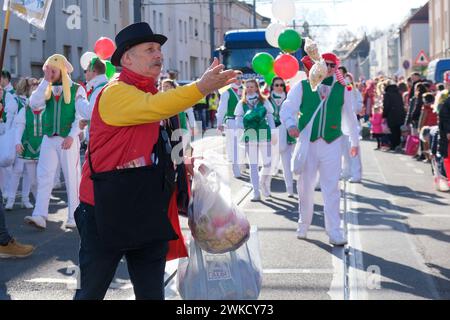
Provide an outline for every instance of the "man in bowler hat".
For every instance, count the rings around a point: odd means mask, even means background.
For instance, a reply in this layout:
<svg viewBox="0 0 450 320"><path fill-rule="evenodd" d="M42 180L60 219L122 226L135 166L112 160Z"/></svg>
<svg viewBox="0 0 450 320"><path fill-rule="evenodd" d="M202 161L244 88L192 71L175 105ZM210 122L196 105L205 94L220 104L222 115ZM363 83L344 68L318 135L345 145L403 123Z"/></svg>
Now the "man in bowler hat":
<svg viewBox="0 0 450 320"><path fill-rule="evenodd" d="M117 48L111 59L113 65L123 67L119 78L110 82L99 95L92 114L89 151L92 167L98 173L108 172L126 167L131 163L135 164L144 161L146 166L153 163L151 158L153 147L158 139L161 120L167 119L189 108L204 96L236 81L236 73L232 70L224 71L224 65L219 65L217 58L199 80L191 84L165 92L159 93L155 86L163 64L163 56L160 47L168 40L164 35L154 34L148 23L136 23L125 28L117 34L115 40ZM120 261L125 256L136 299L145 299L160 300L164 299L164 273L167 256L173 257L177 255L168 248L178 248L170 245L174 232L167 234L166 238L156 240L150 245L143 248L128 250L119 250L107 249L102 245L96 225L95 206L96 200L94 196L92 174L88 159L83 166L80 190L80 205L75 213L75 217L81 240L79 258L81 282L75 296L75 300L92 300L103 299L111 282ZM123 212L124 227L126 226L127 212ZM149 201L158 201L149 195Z"/></svg>

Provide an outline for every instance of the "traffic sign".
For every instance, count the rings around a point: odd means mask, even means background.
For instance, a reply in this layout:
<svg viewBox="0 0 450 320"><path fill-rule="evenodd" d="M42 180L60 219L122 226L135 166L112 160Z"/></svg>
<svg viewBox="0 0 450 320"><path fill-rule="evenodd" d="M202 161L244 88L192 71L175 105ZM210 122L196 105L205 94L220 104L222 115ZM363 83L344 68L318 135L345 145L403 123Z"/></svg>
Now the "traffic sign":
<svg viewBox="0 0 450 320"><path fill-rule="evenodd" d="M405 60L403 63L403 67L406 71L407 70L410 68L410 64L409 60Z"/></svg>
<svg viewBox="0 0 450 320"><path fill-rule="evenodd" d="M428 56L426 54L424 50L421 50L416 58L415 63L415 65L423 66L427 66L430 62L430 60Z"/></svg>

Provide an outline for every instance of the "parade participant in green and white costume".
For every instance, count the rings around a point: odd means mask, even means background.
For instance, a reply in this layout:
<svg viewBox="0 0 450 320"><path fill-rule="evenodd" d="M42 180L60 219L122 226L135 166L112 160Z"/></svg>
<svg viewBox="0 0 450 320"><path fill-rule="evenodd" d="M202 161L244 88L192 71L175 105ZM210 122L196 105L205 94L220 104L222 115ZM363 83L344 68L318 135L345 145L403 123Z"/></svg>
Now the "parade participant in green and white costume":
<svg viewBox="0 0 450 320"><path fill-rule="evenodd" d="M333 54L323 54L328 69L327 78L320 84L317 92L313 91L308 80L302 81L291 89L281 111L281 120L286 126L292 137L300 137L299 143L294 151L293 162L294 174L301 174L298 182L299 204L299 227L297 231L297 238L306 239L308 229L312 222L314 202L314 190L318 171L320 175L320 183L324 201L325 228L330 239L330 243L334 245L345 245L347 242L341 228L340 207L340 192L339 183L342 157L341 140L344 133L350 135L352 156L358 155L359 139L356 118L353 113L351 92L346 90L343 76L336 71L340 60ZM298 121L298 114L300 109L301 116Z"/></svg>
<svg viewBox="0 0 450 320"><path fill-rule="evenodd" d="M276 138L272 136L272 130L275 130L275 125L273 115L274 110L270 102L261 95L259 86L256 80L248 80L245 84L245 89L242 100L238 104L235 111L236 121L239 129L244 130L242 139L245 144L245 150L250 166L250 175L253 188L253 197L252 201L259 201L261 197L260 189L265 197L270 197L271 165L271 142L276 144ZM262 168L260 173L258 172L259 166L259 155L261 156L262 164Z"/></svg>
<svg viewBox="0 0 450 320"><path fill-rule="evenodd" d="M281 122L279 113L280 114L281 107L287 96L286 85L283 79L276 76L273 80L271 87L269 100L274 108L274 120L277 130L275 131L278 135L277 144L272 145L272 151L271 155L272 163L272 175L277 175L281 157L286 188L289 197L293 197L293 176L291 168L291 161L292 155L296 141L296 139L289 136L286 128Z"/></svg>
<svg viewBox="0 0 450 320"><path fill-rule="evenodd" d="M219 131L224 132L225 130L226 138L226 151L228 160L232 162L233 174L235 178L241 178L241 171L242 153L239 147L237 128L235 117L235 111L242 94L242 72L241 72L236 83L232 84L230 88L221 94L219 105L216 116L217 122L217 127Z"/></svg>
<svg viewBox="0 0 450 320"><path fill-rule="evenodd" d="M68 197L68 217L65 228L76 228L74 213L79 203L80 165L80 122L81 118L80 113L81 103L87 97L84 88L71 80L69 74L73 71L73 67L64 56L56 54L48 58L44 66L44 79L30 97L30 107L36 111L46 109L43 118L43 137L37 169L38 192L34 211L32 216L25 217L25 222L39 229L45 229L51 193L54 185L54 179L58 163L61 165Z"/></svg>
<svg viewBox="0 0 450 320"><path fill-rule="evenodd" d="M10 186L10 194L7 205L4 209L11 210L15 200L15 196L17 191L20 179L23 175L22 190L22 208L32 209L33 205L30 202L29 198L30 190L36 199L37 195L37 184L36 171L43 135L43 116L45 111L37 111L33 112L29 105L28 97L38 84L36 79L28 78L20 80L17 86L17 97L19 104L23 106L15 118L14 124L15 132L15 141L17 156L13 168L13 173Z"/></svg>
<svg viewBox="0 0 450 320"><path fill-rule="evenodd" d="M2 100L3 110L0 121L0 134L5 134L7 130L14 130L13 128L14 118L19 110L19 105L17 99L15 95L15 91L11 83L11 76L9 72L4 69L1 73L1 78L0 82L2 89L3 87L2 93L0 96ZM0 167L0 185L5 203L7 198L10 198L9 192L10 188L10 183L13 172L12 171L12 166L7 167Z"/></svg>

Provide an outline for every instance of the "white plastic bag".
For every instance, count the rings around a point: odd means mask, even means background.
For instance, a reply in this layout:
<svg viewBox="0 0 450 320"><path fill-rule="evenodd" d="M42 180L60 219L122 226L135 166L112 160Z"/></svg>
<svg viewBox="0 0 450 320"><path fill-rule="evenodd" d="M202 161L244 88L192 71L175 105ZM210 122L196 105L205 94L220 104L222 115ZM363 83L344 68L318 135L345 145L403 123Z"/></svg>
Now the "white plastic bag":
<svg viewBox="0 0 450 320"><path fill-rule="evenodd" d="M0 167L8 167L10 166L14 163L16 156L14 141L14 130L11 128L6 128L6 129L2 135L0 135Z"/></svg>
<svg viewBox="0 0 450 320"><path fill-rule="evenodd" d="M217 171L213 169L212 165L204 161L196 161L196 164L201 164L194 169L194 176L192 188L193 199L192 210L190 210L188 223L193 237L196 241L198 246L209 253L223 253L235 250L241 246L248 239L250 232L250 225L247 219L240 209L232 203L230 193L229 187L220 176Z"/></svg>
<svg viewBox="0 0 450 320"><path fill-rule="evenodd" d="M177 284L178 290L182 298L186 300L256 300L260 294L262 283L262 269L257 232L257 228L252 226L249 240L241 247L238 250L224 254L209 254L203 251L193 239L190 243L190 257L179 261L177 277Z"/></svg>

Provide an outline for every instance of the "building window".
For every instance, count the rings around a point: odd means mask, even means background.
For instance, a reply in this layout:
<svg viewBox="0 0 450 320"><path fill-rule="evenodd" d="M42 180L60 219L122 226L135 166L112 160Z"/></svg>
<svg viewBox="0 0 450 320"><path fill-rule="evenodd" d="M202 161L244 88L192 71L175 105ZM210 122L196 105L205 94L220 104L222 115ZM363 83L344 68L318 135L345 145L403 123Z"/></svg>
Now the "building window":
<svg viewBox="0 0 450 320"><path fill-rule="evenodd" d="M163 13L159 13L159 32L162 34L164 34L164 28Z"/></svg>
<svg viewBox="0 0 450 320"><path fill-rule="evenodd" d="M103 0L103 18L105 21L109 21L110 17L110 13L109 0Z"/></svg>
<svg viewBox="0 0 450 320"><path fill-rule="evenodd" d="M179 74L181 78L182 79L186 79L184 78L183 67L183 61L180 61L179 64Z"/></svg>
<svg viewBox="0 0 450 320"><path fill-rule="evenodd" d="M179 20L178 23L179 29L178 27L179 31L179 39L181 43L183 41L183 37L182 34L183 36L182 24L182 20Z"/></svg>
<svg viewBox="0 0 450 320"><path fill-rule="evenodd" d="M189 35L191 39L194 35L193 17L192 19L192 17L189 17Z"/></svg>
<svg viewBox="0 0 450 320"><path fill-rule="evenodd" d="M184 21L184 38L186 44L187 42L187 23L188 22Z"/></svg>
<svg viewBox="0 0 450 320"><path fill-rule="evenodd" d="M156 22L157 18L157 14L155 10L153 10L152 13L152 27L155 33L156 32L157 32L156 26L157 20Z"/></svg>
<svg viewBox="0 0 450 320"><path fill-rule="evenodd" d="M64 55L67 59L68 61L72 61L71 52L71 46L69 46L65 45L63 48Z"/></svg>
<svg viewBox="0 0 450 320"><path fill-rule="evenodd" d="M98 4L99 6L98 0L93 0L93 17L96 19L98 19L99 15L99 11Z"/></svg>
<svg viewBox="0 0 450 320"><path fill-rule="evenodd" d="M10 66L9 65L11 76L15 78L19 77L20 72L19 68L20 54L20 40L13 40L11 39L9 43L10 45L9 52L10 50L10 62L9 60Z"/></svg>
<svg viewBox="0 0 450 320"><path fill-rule="evenodd" d="M203 38L206 42L208 40L207 37L207 28L206 23L203 23Z"/></svg>
<svg viewBox="0 0 450 320"><path fill-rule="evenodd" d="M194 26L194 38L197 39L198 39L199 35L198 21L199 20L195 19Z"/></svg>
<svg viewBox="0 0 450 320"><path fill-rule="evenodd" d="M46 59L46 42L44 39L42 42L42 60L45 61Z"/></svg>

